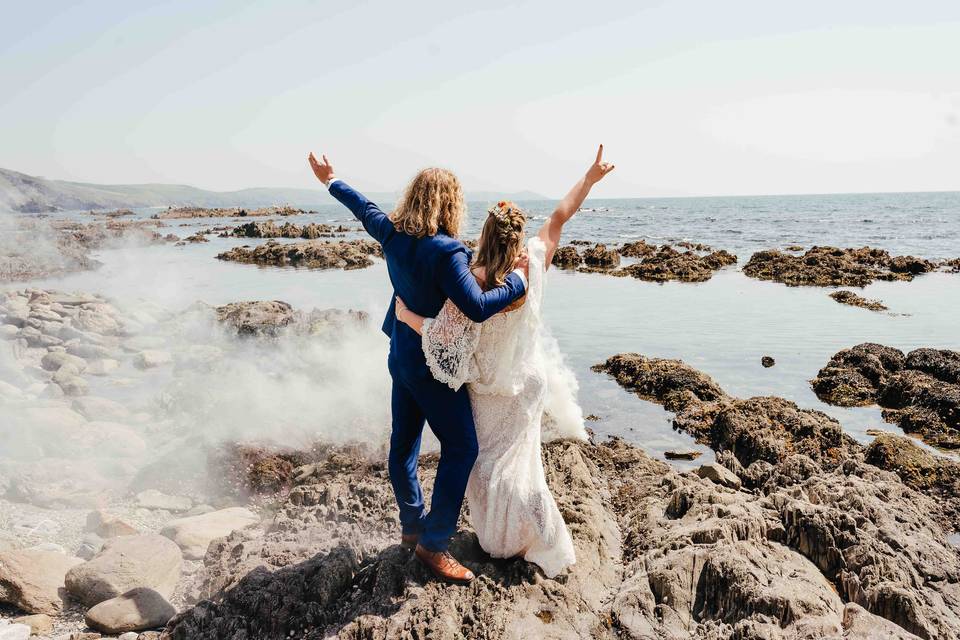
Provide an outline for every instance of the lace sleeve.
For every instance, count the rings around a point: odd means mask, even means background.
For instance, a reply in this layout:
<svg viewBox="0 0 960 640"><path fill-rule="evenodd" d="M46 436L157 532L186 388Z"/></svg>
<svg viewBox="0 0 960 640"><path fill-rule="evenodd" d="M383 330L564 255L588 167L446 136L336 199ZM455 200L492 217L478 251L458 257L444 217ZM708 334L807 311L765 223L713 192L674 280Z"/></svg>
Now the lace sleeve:
<svg viewBox="0 0 960 640"><path fill-rule="evenodd" d="M422 329L422 347L427 364L434 378L457 391L470 378L470 363L480 337L480 325L467 318L454 303L448 300L442 308L436 318L425 318Z"/></svg>

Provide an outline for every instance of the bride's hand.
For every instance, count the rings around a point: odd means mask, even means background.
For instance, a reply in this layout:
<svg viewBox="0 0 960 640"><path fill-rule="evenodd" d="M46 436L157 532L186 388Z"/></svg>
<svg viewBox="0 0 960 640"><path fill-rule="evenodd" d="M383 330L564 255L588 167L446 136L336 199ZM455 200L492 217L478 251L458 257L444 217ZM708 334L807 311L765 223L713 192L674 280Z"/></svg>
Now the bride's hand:
<svg viewBox="0 0 960 640"><path fill-rule="evenodd" d="M317 161L313 153L311 152L308 157L309 163L315 175L320 181L326 185L334 176L334 170L332 165L328 160L325 155L322 154L322 163Z"/></svg>
<svg viewBox="0 0 960 640"><path fill-rule="evenodd" d="M602 161L603 149L602 143L599 147L594 164L589 168L586 174L586 181L593 184L599 181L615 168L615 166L609 163Z"/></svg>
<svg viewBox="0 0 960 640"><path fill-rule="evenodd" d="M529 278L529 257L526 251L523 251L516 259L514 265L514 269L521 269L524 273L525 276Z"/></svg>
<svg viewBox="0 0 960 640"><path fill-rule="evenodd" d="M406 306L402 299L398 296L395 296L395 316L399 321L404 322L403 316L403 312L407 310Z"/></svg>

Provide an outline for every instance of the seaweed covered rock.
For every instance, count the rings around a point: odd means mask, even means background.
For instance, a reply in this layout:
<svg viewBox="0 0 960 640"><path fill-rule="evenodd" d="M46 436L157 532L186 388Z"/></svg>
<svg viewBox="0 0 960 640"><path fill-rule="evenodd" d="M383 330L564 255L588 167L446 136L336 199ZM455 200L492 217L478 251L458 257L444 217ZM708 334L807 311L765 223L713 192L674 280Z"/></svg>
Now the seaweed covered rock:
<svg viewBox="0 0 960 640"><path fill-rule="evenodd" d="M756 279L777 281L791 286L853 286L862 287L876 280L911 280L914 276L934 270L937 266L930 261L910 256L892 256L885 250L868 247L858 249L814 246L801 255L788 254L777 250L765 250L754 253L743 268L745 274Z"/></svg>
<svg viewBox="0 0 960 640"><path fill-rule="evenodd" d="M657 251L657 246L649 244L645 240L640 240L631 243L627 243L618 248L618 252L624 257L637 258L642 258Z"/></svg>
<svg viewBox="0 0 960 640"><path fill-rule="evenodd" d="M722 268L736 263L737 257L724 250L715 251L706 255L702 255L692 250L681 252L665 244L654 252L647 253L639 262L624 267L618 275L628 275L643 280L658 282L673 280L689 282L701 282L709 280L715 272Z"/></svg>
<svg viewBox="0 0 960 640"><path fill-rule="evenodd" d="M367 240L353 240L351 241L307 241L295 243L280 243L273 241L254 247L237 247L217 255L217 259L260 265L301 267L319 269L337 268L346 270L365 268L373 264L370 256L382 257L382 249L378 243Z"/></svg>
<svg viewBox="0 0 960 640"><path fill-rule="evenodd" d="M906 433L915 433L931 444L945 448L960 448L960 352L925 348L915 350L906 355L896 349L871 343L865 343L836 353L811 383L813 390L822 401L841 406L859 406L877 404L884 408L884 420L898 424Z"/></svg>
<svg viewBox="0 0 960 640"><path fill-rule="evenodd" d="M554 266L566 269L579 267L582 263L582 259L576 248L572 246L564 246L557 249L551 261Z"/></svg>
<svg viewBox="0 0 960 640"><path fill-rule="evenodd" d="M889 309L881 301L877 300L864 298L851 291L845 290L840 290L830 294L830 298L842 304L859 307L874 311L885 311Z"/></svg>
<svg viewBox="0 0 960 640"><path fill-rule="evenodd" d="M599 269L612 269L620 264L620 255L616 249L607 249L606 245L602 244L598 244L584 250L582 256L583 264L587 267Z"/></svg>

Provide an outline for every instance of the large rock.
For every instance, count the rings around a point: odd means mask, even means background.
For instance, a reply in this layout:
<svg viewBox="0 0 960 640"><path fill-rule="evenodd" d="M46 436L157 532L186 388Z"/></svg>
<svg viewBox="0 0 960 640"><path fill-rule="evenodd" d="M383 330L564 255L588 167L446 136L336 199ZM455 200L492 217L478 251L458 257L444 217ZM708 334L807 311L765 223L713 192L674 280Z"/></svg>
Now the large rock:
<svg viewBox="0 0 960 640"><path fill-rule="evenodd" d="M65 593L64 588L65 576L70 569L80 564L83 560L52 551L26 549L0 553L0 601L9 603L29 613L57 614L63 609Z"/></svg>
<svg viewBox="0 0 960 640"><path fill-rule="evenodd" d="M88 626L103 632L113 634L150 629L164 626L178 612L160 593L148 588L135 588L119 596L99 603L87 611L85 619Z"/></svg>
<svg viewBox="0 0 960 640"><path fill-rule="evenodd" d="M170 598L180 576L182 561L182 555L178 546L165 537L153 534L116 537L106 541L102 550L89 561L74 567L67 573L65 582L68 591L87 606L92 606L109 599L114 598L136 587L147 587L155 590L166 598Z"/></svg>
<svg viewBox="0 0 960 640"><path fill-rule="evenodd" d="M210 512L204 514L177 519L168 522L160 533L176 542L188 559L202 559L206 553L210 542L215 539L227 536L233 532L251 525L259 523L260 519L257 515L244 508L235 507Z"/></svg>

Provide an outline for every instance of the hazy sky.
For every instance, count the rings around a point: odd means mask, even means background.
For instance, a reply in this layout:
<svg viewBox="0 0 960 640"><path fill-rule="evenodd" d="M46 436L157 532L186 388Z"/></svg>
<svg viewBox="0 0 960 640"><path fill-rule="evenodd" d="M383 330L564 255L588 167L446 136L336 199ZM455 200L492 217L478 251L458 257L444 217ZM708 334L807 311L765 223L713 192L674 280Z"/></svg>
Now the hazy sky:
<svg viewBox="0 0 960 640"><path fill-rule="evenodd" d="M469 189L534 190L560 196L585 167L600 141L617 168L597 196L742 194L960 189L960 2L858 0L804 1L520 2L184 1L11 2L0 25L0 166L53 178L98 182L177 182L215 189L314 185L304 158L309 150L324 151L359 188L397 189L420 167L441 164L458 172Z"/></svg>

